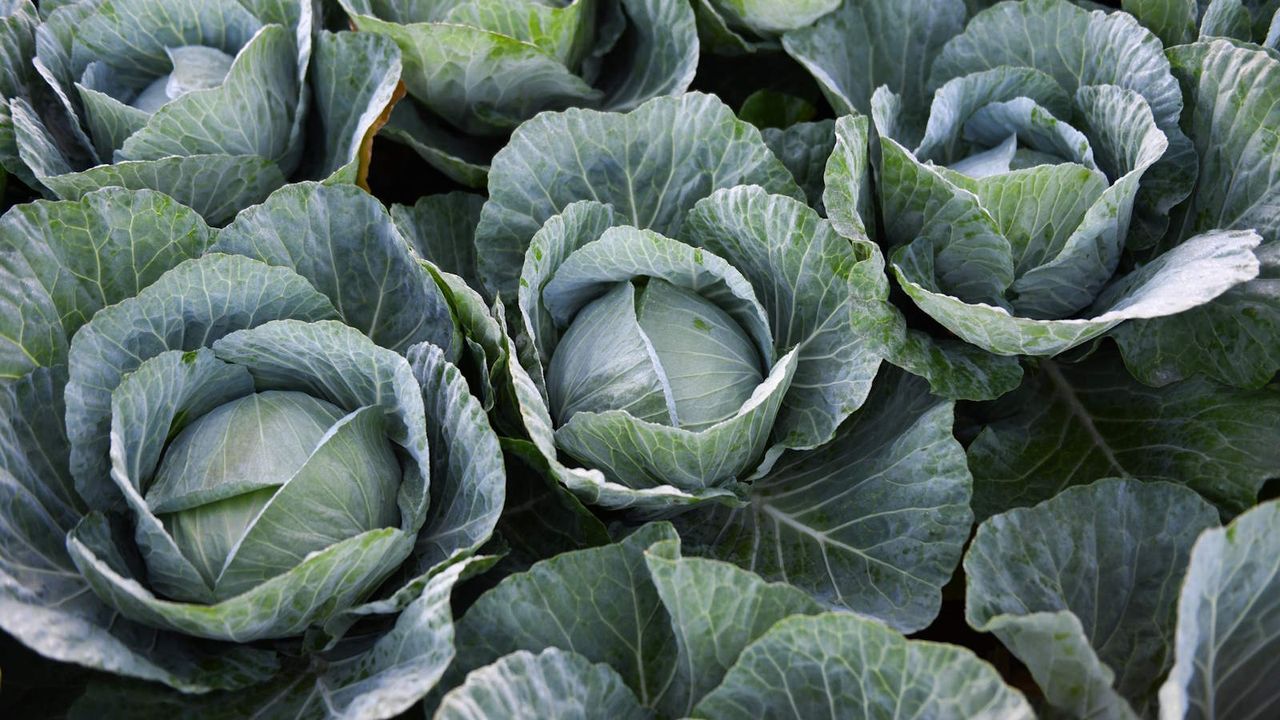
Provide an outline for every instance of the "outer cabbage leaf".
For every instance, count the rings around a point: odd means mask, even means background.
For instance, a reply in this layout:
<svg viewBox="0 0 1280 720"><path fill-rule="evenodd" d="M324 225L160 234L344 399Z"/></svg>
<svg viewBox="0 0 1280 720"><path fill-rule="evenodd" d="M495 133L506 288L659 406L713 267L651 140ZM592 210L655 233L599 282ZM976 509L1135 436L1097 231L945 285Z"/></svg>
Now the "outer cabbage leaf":
<svg viewBox="0 0 1280 720"><path fill-rule="evenodd" d="M1162 318L1199 308L1257 277L1261 266L1254 252L1261 239L1252 231L1218 231L1199 235L1172 249L1149 264L1113 281L1084 318L1041 320L1013 314L1003 307L981 302L968 302L940 290L932 278L928 243L918 243L895 255L895 273L904 289L921 308L964 339L996 354L1054 356L1102 335L1128 320Z"/></svg>
<svg viewBox="0 0 1280 720"><path fill-rule="evenodd" d="M490 197L484 208L476 234L481 276L490 292L508 301L515 298L520 270L529 241L545 221L577 200L594 200L608 204L629 224L678 238L687 212L700 200L718 189L753 183L775 193L801 198L801 192L790 173L765 145L756 129L741 121L715 97L692 93L676 98L657 98L624 115L577 109L542 115L522 125L495 158L489 187Z"/></svg>
<svg viewBox="0 0 1280 720"><path fill-rule="evenodd" d="M514 651L540 652L550 647L573 651L588 661L608 665L634 693L640 704L668 717L684 716L706 691L718 684L741 650L779 620L795 613L813 613L819 608L801 592L787 585L766 583L749 572L716 561L680 557L678 540L669 524L646 525L615 545L566 553L534 565L528 572L510 576L479 598L459 623L459 660L450 673L460 680L461 674ZM475 694L483 681L490 693L500 678L472 673L468 691Z"/></svg>
<svg viewBox="0 0 1280 720"><path fill-rule="evenodd" d="M1280 541L1280 502L1270 501L1244 513L1227 526L1204 532L1194 547L1178 607L1178 619L1175 640L1176 662L1160 692L1160 716L1165 719L1267 716L1280 707L1280 696L1270 678L1274 677L1280 642L1280 572L1276 562Z"/></svg>
<svg viewBox="0 0 1280 720"><path fill-rule="evenodd" d="M518 651L470 674L465 683L449 692L434 715L437 720L482 720L495 717L530 720L552 717L573 720L607 717L619 720L647 720L653 717L652 711L645 710L618 674L606 665L592 663L579 654L548 647L536 655L527 651Z"/></svg>
<svg viewBox="0 0 1280 720"><path fill-rule="evenodd" d="M151 161L129 161L95 166L81 172L42 177L41 182L50 188L56 196L66 199L76 199L101 188L116 186L134 190L152 189L160 191L193 208L215 225L225 222L241 209L257 203L286 182L284 175L270 161L252 156L195 155L184 157L174 157Z"/></svg>
<svg viewBox="0 0 1280 720"><path fill-rule="evenodd" d="M1280 283L1280 211L1280 153L1271 134L1280 119L1280 62L1264 51L1237 47L1221 40L1174 48L1168 53L1184 90L1188 109L1184 122L1201 158L1200 175L1192 196L1177 212L1182 216L1165 242L1176 243L1189 235L1217 228L1256 231L1265 243L1256 251L1262 266L1258 277L1235 287L1212 302L1173 317L1127 324L1114 331L1130 369L1147 384L1161 385L1201 373L1217 381L1244 387L1261 387L1280 370ZM1184 352L1188 346L1197 348L1197 352Z"/></svg>
<svg viewBox="0 0 1280 720"><path fill-rule="evenodd" d="M38 202L14 208L0 220L0 339L0 378L17 378L36 368L65 364L69 338L98 310L132 296L178 262L205 253L213 233L195 212L158 193L108 189L89 194L77 202Z"/></svg>
<svg viewBox="0 0 1280 720"><path fill-rule="evenodd" d="M409 94L431 112L463 132L476 135L496 135L545 109L557 110L576 104L599 102L601 95L552 53L529 39L511 35L512 27L493 28L446 16L448 22L403 24L378 18L376 8L367 0L346 0L344 5L358 30L391 38L400 47L405 65L404 81ZM516 0L513 11L579 13L584 3L576 2L561 8ZM489 15L482 20L509 19Z"/></svg>
<svg viewBox="0 0 1280 720"><path fill-rule="evenodd" d="M1160 388L1150 388L1133 380L1112 353L1102 353L1075 366L1041 360L1040 368L1007 403L1012 412L989 423L967 449L974 480L974 512L980 519L1009 508L1038 503L1073 485L1086 484L1103 477L1130 476L1145 480L1162 480L1192 488L1230 515L1252 506L1263 483L1273 476L1279 461L1273 430L1280 421L1280 395L1269 389L1251 391L1226 388L1203 379L1193 379Z"/></svg>
<svg viewBox="0 0 1280 720"><path fill-rule="evenodd" d="M418 535L410 566L403 570L429 573L460 552L466 554L477 552L492 533L504 503L505 477L502 452L480 402L471 394L466 379L458 368L451 364L441 349L428 343L422 343L409 348L408 361L420 388L426 415L431 474L430 489L431 498L425 523Z"/></svg>
<svg viewBox="0 0 1280 720"><path fill-rule="evenodd" d="M617 40L619 51L625 54L617 59L618 67L611 71L606 67L612 59L608 54L599 58L602 68L599 83L605 94L604 108L615 111L630 111L652 98L669 95L678 95L686 90L694 78L699 48L693 15L684 3L667 0L621 0L620 8L630 21L630 25Z"/></svg>
<svg viewBox="0 0 1280 720"><path fill-rule="evenodd" d="M373 136L385 121L386 115L396 103L401 64L394 43L377 35L347 32L335 33L321 31L316 41L311 71L311 80L315 117L312 122L321 126L317 136L323 138L323 147L312 146L303 162L303 177L365 185L371 158Z"/></svg>
<svg viewBox="0 0 1280 720"><path fill-rule="evenodd" d="M951 437L953 404L931 397L923 381L889 369L880 376L867 403L840 427L832 441L815 450L785 452L768 471L754 479L744 507L696 510L675 519L689 552L731 561L771 579L784 581L805 590L826 607L851 609L908 632L928 627L941 605L941 589L955 569L973 519L968 507L971 481L961 446Z"/></svg>
<svg viewBox="0 0 1280 720"><path fill-rule="evenodd" d="M280 189L261 204L246 210L219 233L214 251L242 255L295 270L329 298L345 323L362 331L381 346L403 353L418 342L429 342L443 349L451 360L459 355L461 342L447 301L430 274L417 263L387 210L375 199L355 186L330 186L304 182Z"/></svg>
<svg viewBox="0 0 1280 720"><path fill-rule="evenodd" d="M683 92L692 80L699 50L693 11L687 3L670 0L575 0L558 4L531 0L416 3L403 7L374 0L340 0L357 29L391 38L400 47L405 63L404 83L411 99L391 115L387 136L407 145L453 180L475 187L484 187L490 159L510 131L539 112L579 106L625 111L655 97Z"/></svg>
<svg viewBox="0 0 1280 720"><path fill-rule="evenodd" d="M779 41L783 33L805 27L840 6L840 0L800 0L793 2L774 0L695 0L694 5L700 36L710 52L730 56L752 53L772 53L780 49Z"/></svg>
<svg viewBox="0 0 1280 720"><path fill-rule="evenodd" d="M429 261L442 270L461 277L473 288L483 288L477 273L478 263L474 238L484 200L483 196L461 192L423 196L412 206L392 205L391 213L397 227L421 258Z"/></svg>
<svg viewBox="0 0 1280 720"><path fill-rule="evenodd" d="M1075 717L1136 718L1150 716L1159 680L1171 665L1176 593L1195 539L1202 530L1217 525L1217 511L1191 490L1166 483L1150 483L1129 479L1104 479L1084 487L1073 487L1032 508L1019 508L990 518L981 525L965 558L967 585L966 620L976 629L995 633L1028 668L1052 706Z"/></svg>
<svg viewBox="0 0 1280 720"><path fill-rule="evenodd" d="M930 95L929 78L935 59L946 42L963 30L967 13L963 0L847 0L840 8L809 26L787 33L782 41L787 53L803 64L815 78L838 115L870 113L872 93L884 85L903 98L910 112L924 112Z"/></svg>
<svg viewBox="0 0 1280 720"><path fill-rule="evenodd" d="M763 36L778 34L806 26L839 6L839 0L801 0L797 2L780 2L776 0L707 0L731 26L746 29Z"/></svg>
<svg viewBox="0 0 1280 720"><path fill-rule="evenodd" d="M1122 0L1122 8L1137 19L1160 38L1166 47L1171 47L1189 42L1194 38L1200 9L1205 4L1205 0L1134 0Z"/></svg>
<svg viewBox="0 0 1280 720"><path fill-rule="evenodd" d="M646 551L645 560L661 601L670 615L677 642L677 668L659 709L668 716L688 716L699 699L718 685L742 649L781 619L792 615L818 613L821 607L802 591L784 583L766 583L752 573L724 563L694 558L682 559L678 541L668 540L654 544Z"/></svg>
<svg viewBox="0 0 1280 720"><path fill-rule="evenodd" d="M644 705L655 704L675 670L676 643L667 612L662 607L644 559L644 551L655 542L675 539L674 531L667 524L645 526L617 544L562 554L534 565L528 572L509 576L477 600L459 621L457 643L460 655L449 672L461 680L461 675L519 649L535 653L552 646L574 651L590 661L609 665L619 674Z"/></svg>
<svg viewBox="0 0 1280 720"><path fill-rule="evenodd" d="M394 717L410 709L437 682L455 655L453 639L455 629L450 606L451 589L467 573L487 560L476 558L446 567L426 584L425 588L380 637L352 639L350 648L341 646L317 666L279 673L269 681L246 690L190 695L169 692L152 685L116 681L92 683L69 711L69 717L79 720L94 718L205 718L213 720L240 718L257 713L261 716L321 717L330 720L369 720Z"/></svg>
<svg viewBox="0 0 1280 720"><path fill-rule="evenodd" d="M1222 37L1259 44L1275 49L1277 45L1276 20L1280 5L1274 0L1124 0L1122 7L1159 36L1167 47L1182 45L1200 38Z"/></svg>
<svg viewBox="0 0 1280 720"><path fill-rule="evenodd" d="M745 650L719 687L703 699L693 713L694 718L794 718L798 720L834 713L833 708L858 708L861 717L890 720L918 717L1013 718L1028 719L1035 716L1023 695L1003 683L995 669L964 648L943 644L909 640L877 622L851 614L830 613L811 617L792 617L781 622Z"/></svg>
<svg viewBox="0 0 1280 720"><path fill-rule="evenodd" d="M800 184L811 207L823 214L824 175L827 162L832 153L836 139L833 120L821 120L813 122L788 123L785 127L762 127L761 132L763 139L772 152L779 158Z"/></svg>

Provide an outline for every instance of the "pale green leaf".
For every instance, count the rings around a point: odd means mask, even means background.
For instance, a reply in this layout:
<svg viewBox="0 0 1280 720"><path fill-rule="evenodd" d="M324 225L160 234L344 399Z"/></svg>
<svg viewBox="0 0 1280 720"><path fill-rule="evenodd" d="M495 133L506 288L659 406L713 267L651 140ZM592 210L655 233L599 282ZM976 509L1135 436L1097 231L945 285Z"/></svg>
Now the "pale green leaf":
<svg viewBox="0 0 1280 720"><path fill-rule="evenodd" d="M330 720L371 720L394 717L407 711L435 686L454 655L451 591L460 578L483 560L456 563L434 577L388 630L371 644L365 639L354 640L350 648L341 647L329 654L322 654L312 666L291 668L249 688L230 692L214 692L198 695L173 692L152 684L95 681L72 707L69 716L78 720L123 716L159 720L230 720L257 715L261 717L315 717Z"/></svg>
<svg viewBox="0 0 1280 720"><path fill-rule="evenodd" d="M840 0L707 0L731 26L744 29L765 37L805 27L840 6Z"/></svg>
<svg viewBox="0 0 1280 720"><path fill-rule="evenodd" d="M440 348L422 343L409 349L409 364L420 387L425 410L431 473L429 513L416 541L415 551L409 563L424 572L460 551L473 552L490 537L504 505L506 481L502 452L481 404L471 393L461 372L448 361Z"/></svg>
<svg viewBox="0 0 1280 720"><path fill-rule="evenodd" d="M918 242L895 255L894 269L900 283L919 307L960 337L984 349L1002 355L1055 355L1102 335L1126 320L1164 317L1204 305L1238 285L1253 279L1259 272L1259 262L1253 251L1260 239L1255 233L1244 231L1227 231L1202 234L1172 249L1149 264L1111 283L1084 318L1042 320L1014 315L1002 307L981 303L967 303L940 290L933 276L927 243Z"/></svg>
<svg viewBox="0 0 1280 720"><path fill-rule="evenodd" d="M871 179L870 146L870 120L865 115L840 117L834 125L835 144L823 172L823 205L833 228L845 237L855 241L875 236L869 229L875 226L875 211Z"/></svg>
<svg viewBox="0 0 1280 720"><path fill-rule="evenodd" d="M78 570L98 597L125 617L146 626L173 631L179 634L239 643L297 635L313 623L324 620L335 608L348 606L366 593L407 555L413 540L394 527L368 531L310 555L296 567L263 583L242 594L214 605L190 604L158 598L131 576L121 560L113 559L121 542L128 543L128 534L113 532L104 516L94 510L68 535L67 548Z"/></svg>
<svg viewBox="0 0 1280 720"><path fill-rule="evenodd" d="M282 174L289 175L293 169L285 163L295 113L300 110L293 101L299 93L294 42L289 31L280 26L268 26L261 29L240 53L225 80L218 87L189 93L171 101L156 111L142 128L128 138L116 155L117 160L161 160L168 157L202 155L256 156L281 164Z"/></svg>
<svg viewBox="0 0 1280 720"><path fill-rule="evenodd" d="M607 56L603 75L596 82L604 93L602 108L614 111L631 111L652 98L683 93L693 81L699 58L699 45L693 10L687 3L664 0L620 0L620 7L628 21L625 31L618 41L619 52ZM613 71L609 70L608 63L614 63Z"/></svg>
<svg viewBox="0 0 1280 720"><path fill-rule="evenodd" d="M541 111L599 102L603 96L544 49L523 40L475 26L440 22L402 25L359 11L348 1L346 5L357 30L389 36L400 48L405 69L402 79L410 96L440 118L467 134L494 135L511 129Z"/></svg>
<svg viewBox="0 0 1280 720"><path fill-rule="evenodd" d="M1280 318L1276 299L1280 204L1280 150L1273 131L1280 118L1280 62L1262 51L1237 47L1226 41L1212 41L1172 49L1169 54L1187 97L1186 127L1201 157L1200 176L1192 197L1178 211L1183 218L1172 230L1167 242L1177 242L1194 233L1220 228L1257 231L1265 243L1256 251L1263 267L1259 277L1230 290L1217 300L1178 316L1122 326L1116 334L1130 368L1147 383L1160 385L1200 373L1221 382L1248 387L1262 386L1280 369L1280 358L1273 350L1280 345Z"/></svg>
<svg viewBox="0 0 1280 720"><path fill-rule="evenodd" d="M1195 36L1199 13L1198 0L1122 0L1122 10L1133 15L1161 39L1167 48L1191 41Z"/></svg>
<svg viewBox="0 0 1280 720"><path fill-rule="evenodd" d="M137 190L150 189L165 193L179 202L196 210L212 225L225 224L241 209L260 202L276 189L285 184L286 179L280 167L270 160L259 156L192 155L148 161L127 161L54 176L42 176L41 181L58 196L67 199L78 199L95 190L115 186Z"/></svg>
<svg viewBox="0 0 1280 720"><path fill-rule="evenodd" d="M1254 250L1262 266L1258 277L1232 288L1211 302L1172 317L1126 323L1113 331L1112 336L1119 345L1131 372L1146 384L1160 386L1201 374L1215 381L1239 387L1259 388L1270 382L1280 368L1280 241L1272 241Z"/></svg>
<svg viewBox="0 0 1280 720"><path fill-rule="evenodd" d="M304 157L302 169L307 178L322 179L338 174L344 182L354 183L362 179L361 152L376 124L393 100L400 73L400 61L394 43L375 34L321 31L316 41L309 81L312 92L313 122L320 126L323 145L313 142L307 148L308 157Z"/></svg>

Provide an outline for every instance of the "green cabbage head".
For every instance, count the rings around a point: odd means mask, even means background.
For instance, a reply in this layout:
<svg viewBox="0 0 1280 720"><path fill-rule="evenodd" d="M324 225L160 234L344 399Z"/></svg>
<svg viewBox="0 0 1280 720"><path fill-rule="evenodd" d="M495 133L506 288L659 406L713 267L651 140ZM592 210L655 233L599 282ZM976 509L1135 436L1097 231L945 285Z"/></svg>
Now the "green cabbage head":
<svg viewBox="0 0 1280 720"><path fill-rule="evenodd" d="M74 199L104 186L159 190L198 210L210 223L223 224L241 209L258 202L291 179L337 176L348 183L360 179L362 144L391 99L400 72L396 47L384 38L320 31L312 0L85 0L43 4L39 10L28 0L0 2L0 53L7 71L0 81L0 163L30 187L50 197Z"/></svg>
<svg viewBox="0 0 1280 720"><path fill-rule="evenodd" d="M288 185L216 233L195 212L156 192L107 188L73 201L42 201L16 207L0 219L0 300L7 343L0 355L0 484L7 498L0 512L0 566L7 580L1 593L4 629L44 656L154 683L141 690L203 714L392 717L429 690L452 656L448 592L472 554L490 535L503 501L505 477L497 439L457 365L463 341L452 310L458 301L415 256L381 204L354 186Z"/></svg>

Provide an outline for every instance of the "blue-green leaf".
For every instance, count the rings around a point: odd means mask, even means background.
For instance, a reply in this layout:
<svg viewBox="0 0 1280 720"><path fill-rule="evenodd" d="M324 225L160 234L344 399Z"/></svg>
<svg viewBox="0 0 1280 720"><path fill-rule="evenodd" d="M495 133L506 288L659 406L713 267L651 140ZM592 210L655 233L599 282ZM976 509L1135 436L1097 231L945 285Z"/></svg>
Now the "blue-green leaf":
<svg viewBox="0 0 1280 720"><path fill-rule="evenodd" d="M966 649L946 644L909 640L878 622L850 614L828 614L787 618L746 649L720 685L698 704L692 717L732 720L767 717L799 720L836 714L834 708L857 709L861 717L889 720L905 720L918 717L961 717L988 720L1028 720L1035 716L1023 695L1005 684L995 669Z"/></svg>
<svg viewBox="0 0 1280 720"><path fill-rule="evenodd" d="M786 167L768 150L756 129L736 118L731 109L712 96L692 93L676 98L657 98L626 114L576 110L542 115L522 125L510 142L495 158L489 185L490 199L483 210L476 236L481 275L490 291L509 301L516 294L520 269L531 238L545 221L576 200L595 200L612 205L627 224L677 237L686 214L696 202L719 188L755 183L772 192L801 198L801 192Z"/></svg>
<svg viewBox="0 0 1280 720"><path fill-rule="evenodd" d="M457 358L461 341L446 299L428 272L418 264L387 210L374 198L355 186L302 183L281 188L261 204L243 212L219 234L213 250L245 256L293 270L328 297L345 323L364 332L378 344L401 353L418 342L430 342L444 349L450 358Z"/></svg>
<svg viewBox="0 0 1280 720"><path fill-rule="evenodd" d="M1280 696L1271 678L1280 641L1280 573L1274 561L1280 551L1280 502L1271 501L1246 512L1226 527L1205 531L1195 544L1181 594L1175 640L1176 660L1160 693L1161 717L1201 719L1268 716L1280 707Z"/></svg>
<svg viewBox="0 0 1280 720"><path fill-rule="evenodd" d="M1152 714L1157 681L1171 664L1176 592L1197 534L1218 524L1217 511L1194 492L1168 483L1105 479L1084 487L1073 487L1032 508L1019 508L990 518L981 525L964 561L967 584L966 618L973 628L995 633L1029 669L1051 705L1075 717L1138 718Z"/></svg>

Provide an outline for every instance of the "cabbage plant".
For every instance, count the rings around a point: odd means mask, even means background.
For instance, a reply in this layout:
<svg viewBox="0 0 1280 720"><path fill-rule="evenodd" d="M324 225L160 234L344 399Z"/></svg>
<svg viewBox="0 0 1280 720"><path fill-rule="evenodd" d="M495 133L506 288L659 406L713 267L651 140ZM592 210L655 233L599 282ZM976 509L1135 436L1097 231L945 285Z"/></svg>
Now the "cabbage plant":
<svg viewBox="0 0 1280 720"><path fill-rule="evenodd" d="M692 551L753 568L769 580L787 579L824 607L858 610L905 632L925 627L938 612L942 586L956 565L972 518L968 510L971 482L961 447L951 435L953 404L930 395L925 384L880 362L901 330L901 319L888 303L883 258L865 234L844 235L810 206L792 174L759 134L715 97L693 93L656 99L627 114L578 109L542 114L521 127L493 163L489 198L479 212L472 257L442 249L429 254L469 262L501 307L496 320L506 324L505 359L494 372L498 413L513 450L580 502L626 518L672 517ZM412 214L425 237L433 225L424 202Z"/></svg>
<svg viewBox="0 0 1280 720"><path fill-rule="evenodd" d="M198 210L210 223L223 224L239 210L260 201L291 179L337 177L346 182L363 181L372 130L392 99L399 72L397 49L386 39L320 30L311 0L91 0L42 4L39 10L28 0L13 0L0 5L0 51L6 71L0 78L0 164L34 190L54 198L75 199L97 188L113 186L161 191Z"/></svg>
<svg viewBox="0 0 1280 720"><path fill-rule="evenodd" d="M1055 355L1109 331L1126 320L1164 317L1201 306L1259 274L1259 262L1253 251L1262 239L1249 229L1205 232L1139 264L1125 252L1147 250L1167 232L1170 211L1190 193L1197 163L1195 149L1179 125L1183 98L1158 39L1128 15L1090 12L1062 0L1009 1L979 12L959 31L966 12L959 2L937 4L951 10L932 20L927 32L902 31L928 59L928 75L914 75L875 87L853 72L848 58L818 42L842 32L854 36L869 33L890 9L879 2L861 3L791 41L788 47L807 62L838 106L869 109L879 147L876 178L886 242L894 246L894 274L918 307L964 340L999 355Z"/></svg>
<svg viewBox="0 0 1280 720"><path fill-rule="evenodd" d="M450 291L413 255L382 205L355 187L310 185L285 187L217 233L193 211L154 191L99 189L76 201L38 202L17 207L0 219L4 333L0 475L6 498L0 518L4 630L47 657L150 683L104 689L205 717L285 714L353 718L392 717L430 690L453 655L449 591L491 531L502 505L505 479L498 441L456 361L463 343Z"/></svg>
<svg viewBox="0 0 1280 720"><path fill-rule="evenodd" d="M798 198L803 196L791 174L763 143L759 134L713 97L690 93L678 99L656 99L627 114L577 110L542 115L521 127L496 160L476 232L480 276L491 291L518 310L516 331L526 334L531 346L521 359L538 392L523 398L525 418L547 424L532 435L550 460L565 452L589 469L564 476L591 501L618 508L641 504L656 508L735 496L743 482L785 447L814 447L830 439L839 423L864 401L881 358L873 325L886 288L878 279L879 253L871 243L846 241Z"/></svg>
<svg viewBox="0 0 1280 720"><path fill-rule="evenodd" d="M626 111L653 97L683 92L693 79L699 48L692 10L685 0L419 0L396 2L389 0L339 0L358 30L392 38L404 54L404 81L408 99L397 106L383 134L410 147L454 181L483 188L491 157L519 124L541 111L580 106Z"/></svg>

